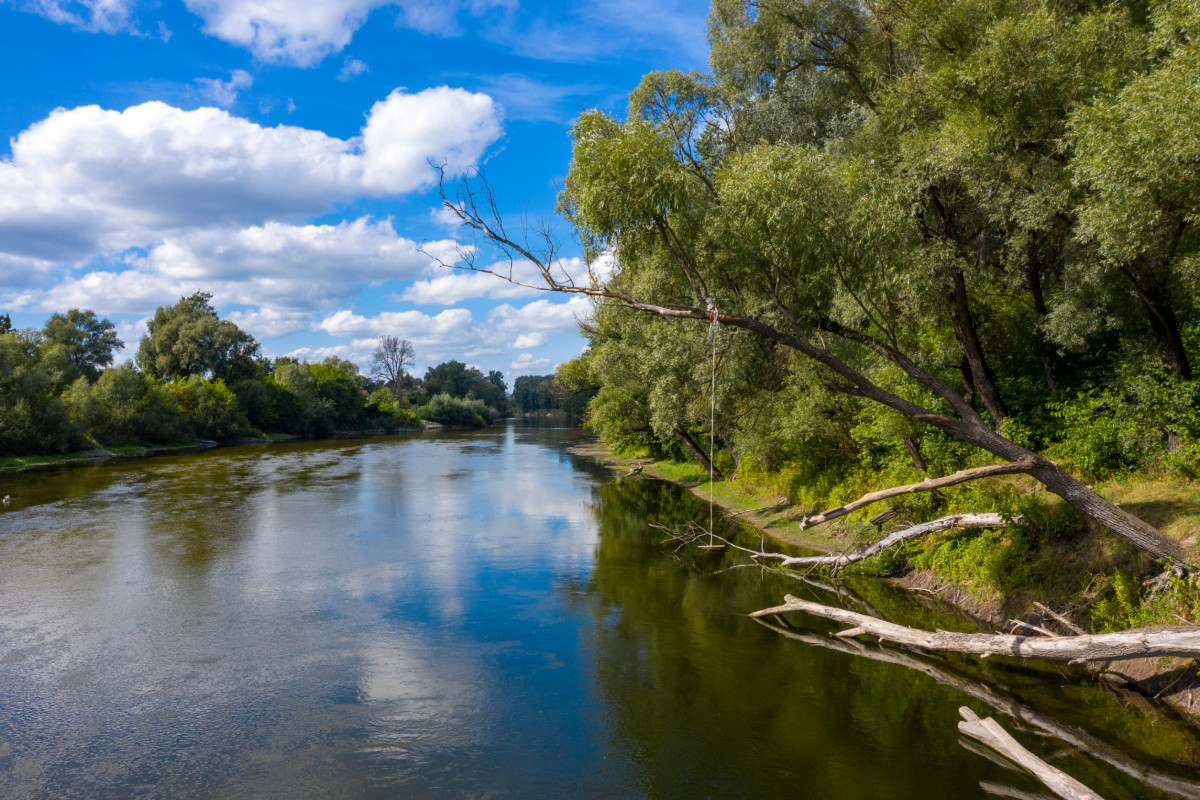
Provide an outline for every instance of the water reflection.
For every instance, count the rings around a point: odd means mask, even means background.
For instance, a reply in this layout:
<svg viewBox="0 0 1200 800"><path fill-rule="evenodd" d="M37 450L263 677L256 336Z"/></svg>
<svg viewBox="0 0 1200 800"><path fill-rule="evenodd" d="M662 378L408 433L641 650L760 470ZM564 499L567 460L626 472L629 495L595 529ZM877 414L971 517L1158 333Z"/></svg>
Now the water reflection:
<svg viewBox="0 0 1200 800"><path fill-rule="evenodd" d="M717 573L737 560L731 552L671 552L648 529L649 520L672 525L707 511L678 488L646 479L613 483L605 470L566 451L579 432L513 425L494 432L242 448L10 479L25 503L0 517L0 796L7 797L693 797L983 797L980 781L1036 792L1037 787L958 747L955 724L964 691L918 670L806 644L766 629L744 615L795 586L749 569ZM1196 739L1186 725L1129 711L1089 686L1044 682L1035 669L950 663L945 669L998 683L1037 713L1086 727L1096 741L1151 757L1170 776L1172 765L1195 763ZM886 613L944 618L873 583L856 589ZM1103 791L1128 798L1137 786L1122 770L1080 760Z"/></svg>

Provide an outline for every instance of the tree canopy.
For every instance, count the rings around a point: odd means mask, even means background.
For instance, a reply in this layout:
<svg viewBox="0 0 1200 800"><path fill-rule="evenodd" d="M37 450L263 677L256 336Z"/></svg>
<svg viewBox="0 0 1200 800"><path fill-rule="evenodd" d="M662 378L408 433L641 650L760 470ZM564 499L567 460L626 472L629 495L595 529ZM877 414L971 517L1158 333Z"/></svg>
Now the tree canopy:
<svg viewBox="0 0 1200 800"><path fill-rule="evenodd" d="M512 257L531 258L551 290L594 295L600 301L587 360L602 389L590 407L594 425L660 441L706 427L705 324L719 323L719 388L717 430L734 460L748 452L777 465L789 459L845 470L892 464L895 469L954 470L988 456L1032 465L1030 474L1082 513L1158 557L1178 559L1180 549L1146 523L1098 496L1047 454L1065 445L1059 421L1078 415L1097 391L1129 418L1120 438L1195 458L1200 432L1190 380L1197 337L1195 207L1200 170L1195 103L1185 100L1200 82L1200 6L1181 0L1100 4L1031 0L855 3L845 0L715 1L710 21L711 73L649 73L632 95L625 118L587 111L574 126L574 155L559 204L592 259L612 255L618 268L608 281L560 276L549 245L539 250L507 236L483 186L464 182L447 206Z"/></svg>

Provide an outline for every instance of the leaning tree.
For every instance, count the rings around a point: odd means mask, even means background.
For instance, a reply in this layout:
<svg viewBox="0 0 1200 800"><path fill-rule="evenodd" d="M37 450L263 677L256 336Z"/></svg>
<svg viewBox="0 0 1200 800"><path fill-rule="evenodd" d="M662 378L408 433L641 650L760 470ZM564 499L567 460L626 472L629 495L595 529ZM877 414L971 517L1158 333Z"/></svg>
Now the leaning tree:
<svg viewBox="0 0 1200 800"><path fill-rule="evenodd" d="M1076 328L1101 325L1102 309L1077 302L1108 273L1135 274L1146 253L1125 254L1099 243L1093 228L1076 230L1108 197L1089 135L1112 96L1135 104L1137 97L1121 90L1172 47L1192 53L1192 38L1182 34L1154 51L1154 28L1181 24L1164 11L1149 21L1122 7L1069 11L1054 3L1020 0L991 6L790 0L772 4L719 0L713 16L714 74L651 73L632 96L626 121L596 111L583 114L574 128L574 156L559 204L593 265L600 256L616 269L568 275L549 232L509 231L492 190L479 173L440 187L442 199L468 230L509 256L507 267L477 265L478 242L461 249L456 265L520 282L519 259L535 266L543 291L585 295L613 309L744 329L819 365L827 389L870 402L1002 459L1001 472L1027 474L1088 518L1152 556L1179 565L1180 545L1006 433L1004 408L973 311L984 293L1034 296L1038 320L1028 348L1042 360L1050 392L1055 381L1046 294L1072 313ZM1192 252L1187 216L1169 257ZM1073 168L1074 145L1089 156L1084 169ZM1161 318L1147 327L1162 345ZM1155 296L1162 303L1183 303L1178 294Z"/></svg>

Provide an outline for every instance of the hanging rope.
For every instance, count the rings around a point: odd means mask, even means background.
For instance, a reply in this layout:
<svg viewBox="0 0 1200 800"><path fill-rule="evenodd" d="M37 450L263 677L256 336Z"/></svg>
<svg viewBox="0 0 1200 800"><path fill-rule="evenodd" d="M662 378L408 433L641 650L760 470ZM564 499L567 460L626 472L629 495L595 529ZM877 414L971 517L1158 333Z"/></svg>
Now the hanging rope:
<svg viewBox="0 0 1200 800"><path fill-rule="evenodd" d="M712 363L710 393L710 427L709 474L709 547L713 546L714 526L714 499L713 476L715 441L715 397L717 354L717 330L719 326L719 313L713 299L707 297L707 303L710 323L708 336L712 351Z"/></svg>

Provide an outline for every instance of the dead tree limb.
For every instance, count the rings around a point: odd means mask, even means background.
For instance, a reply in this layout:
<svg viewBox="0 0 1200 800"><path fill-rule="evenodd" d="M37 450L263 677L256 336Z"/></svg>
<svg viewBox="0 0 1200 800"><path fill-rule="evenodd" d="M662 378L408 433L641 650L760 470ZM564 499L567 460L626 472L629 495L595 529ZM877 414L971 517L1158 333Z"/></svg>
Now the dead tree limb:
<svg viewBox="0 0 1200 800"><path fill-rule="evenodd" d="M836 570L851 564L860 562L879 554L890 548L938 531L982 527L990 528L1007 526L1011 523L998 513L977 513L952 515L916 525L895 532L869 546L849 553L838 555L791 557L778 554L757 554L759 558L780 557L782 566L807 565L822 565L829 566Z"/></svg>
<svg viewBox="0 0 1200 800"><path fill-rule="evenodd" d="M1064 636L1055 638L1004 634L972 634L942 631L927 631L899 625L847 610L823 605L785 595L785 604L753 612L752 618L798 611L853 626L836 634L845 638L866 634L888 642L934 651L967 653L984 657L1003 656L1080 663L1169 656L1188 658L1200 658L1200 627L1175 626L1132 630L1109 634Z"/></svg>
<svg viewBox="0 0 1200 800"><path fill-rule="evenodd" d="M959 710L963 720L957 724L961 733L979 741L1030 772L1047 786L1054 793L1065 800L1104 800L1100 796L1075 779L1039 758L1021 745L992 718L981 719L970 708L963 706Z"/></svg>
<svg viewBox="0 0 1200 800"><path fill-rule="evenodd" d="M926 479L920 483L890 488L866 494L854 501L805 519L801 521L801 529L806 529L822 523L848 514L856 510L878 502L902 495L919 492L932 491L966 482L999 475L1029 473L1037 466L1034 461L1024 460L1011 463L992 465L964 470L936 479Z"/></svg>
<svg viewBox="0 0 1200 800"><path fill-rule="evenodd" d="M902 666L924 674L939 684L951 687L1024 724L1034 733L1055 738L1088 755L1158 790L1190 800L1200 800L1200 783L1155 772L1087 732L1056 720L1019 702L1007 692L986 682L962 676L931 662L928 658L901 649L877 647L852 639L832 637L795 631L759 618L758 622L779 635L810 645L875 661Z"/></svg>

